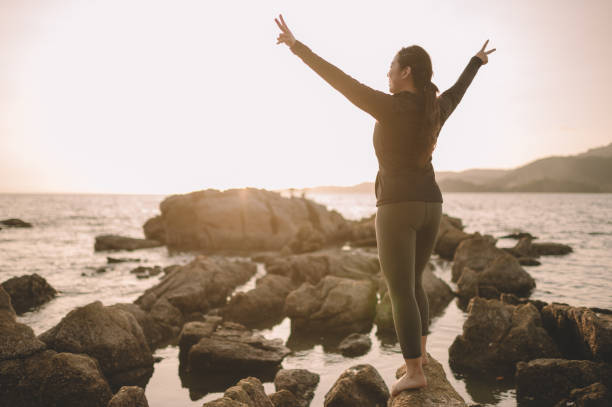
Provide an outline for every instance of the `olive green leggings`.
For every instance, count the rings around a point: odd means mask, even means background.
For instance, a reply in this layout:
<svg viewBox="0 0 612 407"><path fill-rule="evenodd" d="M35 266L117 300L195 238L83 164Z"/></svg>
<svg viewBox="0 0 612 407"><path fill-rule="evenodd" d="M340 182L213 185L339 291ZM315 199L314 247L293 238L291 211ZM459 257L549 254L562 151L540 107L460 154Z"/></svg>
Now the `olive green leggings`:
<svg viewBox="0 0 612 407"><path fill-rule="evenodd" d="M375 218L375 227L379 259L382 271L385 277L391 301L394 322L403 357L409 359L421 357L421 335L429 335L429 306L427 296L422 286L422 275L435 245L442 213L442 202L403 201L395 203L383 204L378 207Z"/></svg>

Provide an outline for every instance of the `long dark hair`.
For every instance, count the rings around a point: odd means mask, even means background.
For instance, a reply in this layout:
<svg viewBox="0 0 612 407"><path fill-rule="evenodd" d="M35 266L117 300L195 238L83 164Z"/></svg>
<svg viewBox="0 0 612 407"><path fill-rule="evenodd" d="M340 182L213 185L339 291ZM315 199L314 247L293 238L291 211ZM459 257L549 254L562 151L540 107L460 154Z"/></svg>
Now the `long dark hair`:
<svg viewBox="0 0 612 407"><path fill-rule="evenodd" d="M431 80L433 73L431 59L428 53L421 47L416 45L401 48L398 52L398 62L401 70L410 65L415 87L422 96L423 102L423 124L421 134L417 137L416 144L419 151L420 165L423 166L428 163L435 148L437 143L437 139L440 129L440 110L437 97L438 89L436 85Z"/></svg>

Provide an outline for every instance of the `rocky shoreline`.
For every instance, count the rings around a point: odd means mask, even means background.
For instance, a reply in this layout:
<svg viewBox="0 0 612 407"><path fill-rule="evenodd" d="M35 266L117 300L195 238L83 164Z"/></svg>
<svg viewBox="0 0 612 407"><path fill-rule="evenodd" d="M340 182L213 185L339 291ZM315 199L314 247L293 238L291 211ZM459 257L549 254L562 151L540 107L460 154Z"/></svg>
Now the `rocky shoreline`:
<svg viewBox="0 0 612 407"><path fill-rule="evenodd" d="M103 306L99 300L70 311L57 325L36 337L30 327L16 321L16 315L54 299L54 290L39 275L21 276L0 284L0 398L15 406L71 405L114 406L147 406L144 390L154 370L153 351L170 343L178 343L181 382L197 393L224 392L224 396L204 406L248 405L257 406L309 406L318 383L318 374L301 369L282 369L282 360L291 353L294 340L324 341L348 356L368 353L371 345L366 334L375 324L380 335L395 336L387 289L377 257L373 216L359 221L347 221L341 215L305 198L284 198L270 191L249 188L224 191L209 190L167 197L160 205L161 214L143 224L144 239L111 235L96 236L94 251L134 250L162 245L171 250L192 250L198 253L187 265L137 269L138 278L157 276L161 280L133 302ZM515 381L518 403L530 406L611 402L612 381L612 311L529 300L535 281L523 267L537 265L539 256L568 254L572 248L552 242L534 243L531 234L506 237L518 239L516 246L507 250L496 247L496 237L464 232L461 220L444 214L435 251L441 258L452 261L452 282L457 285L457 292L435 275L430 264L425 271L424 286L429 299L431 319L442 313L453 298L468 315L462 330L449 349L449 362L453 370L466 375L509 378ZM325 395L325 406L467 405L449 383L440 364L429 355L430 364L424 367L429 382L426 388L403 392L393 400L376 367L366 364L355 365L343 372ZM284 318L291 319L291 336L287 342L267 339L254 331L274 325ZM248 292L235 292L236 288L255 276L258 263L263 263L266 272ZM261 382L274 382L277 391L266 395ZM399 356L397 378L403 374ZM231 260L234 255L244 256L247 260ZM134 259L109 259L109 263Z"/></svg>

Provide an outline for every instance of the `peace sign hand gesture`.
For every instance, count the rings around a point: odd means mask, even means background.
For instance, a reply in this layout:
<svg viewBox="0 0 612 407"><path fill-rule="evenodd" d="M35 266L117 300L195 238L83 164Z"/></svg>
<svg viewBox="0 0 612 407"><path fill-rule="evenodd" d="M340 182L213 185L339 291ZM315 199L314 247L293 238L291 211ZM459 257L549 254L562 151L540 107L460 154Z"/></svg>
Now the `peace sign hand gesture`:
<svg viewBox="0 0 612 407"><path fill-rule="evenodd" d="M481 49L476 55L478 57L483 61L483 65L487 63L488 61L488 57L486 56L496 50L495 48L488 51L484 51L486 46L489 41L490 40L487 40Z"/></svg>
<svg viewBox="0 0 612 407"><path fill-rule="evenodd" d="M284 42L285 43L290 47L294 44L296 40L284 21L282 14L279 14L281 22L278 21L277 18L274 19L277 24L282 31L279 35L277 39L277 44Z"/></svg>

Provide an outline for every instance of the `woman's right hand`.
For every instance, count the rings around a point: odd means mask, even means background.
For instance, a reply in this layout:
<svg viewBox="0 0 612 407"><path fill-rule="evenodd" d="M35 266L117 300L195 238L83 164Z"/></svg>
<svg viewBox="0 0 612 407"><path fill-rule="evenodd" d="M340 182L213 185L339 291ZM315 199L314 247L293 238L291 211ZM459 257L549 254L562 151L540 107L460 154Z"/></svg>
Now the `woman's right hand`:
<svg viewBox="0 0 612 407"><path fill-rule="evenodd" d="M277 24L282 31L279 35L277 39L277 44L284 42L285 43L290 47L294 44L296 40L284 21L282 14L279 14L281 22L278 21L277 18L274 19Z"/></svg>
<svg viewBox="0 0 612 407"><path fill-rule="evenodd" d="M486 56L490 53L491 53L496 50L495 48L491 50L487 51L484 51L486 46L489 41L490 40L487 40L481 49L476 55L478 57L483 61L483 65L487 63L488 61L488 57Z"/></svg>

